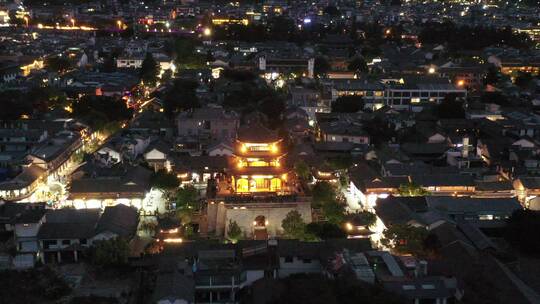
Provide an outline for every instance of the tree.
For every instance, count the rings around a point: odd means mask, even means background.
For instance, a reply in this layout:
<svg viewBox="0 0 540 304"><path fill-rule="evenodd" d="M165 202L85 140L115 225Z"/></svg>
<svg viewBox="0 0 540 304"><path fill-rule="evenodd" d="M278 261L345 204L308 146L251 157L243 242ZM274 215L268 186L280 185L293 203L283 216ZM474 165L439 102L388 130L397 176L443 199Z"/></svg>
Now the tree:
<svg viewBox="0 0 540 304"><path fill-rule="evenodd" d="M440 104L436 106L436 113L439 118L444 119L452 119L465 118L465 111L463 107L463 103L456 100L456 94L447 94L444 99Z"/></svg>
<svg viewBox="0 0 540 304"><path fill-rule="evenodd" d="M295 210L291 210L282 221L282 227L284 230L286 236L290 238L297 239L301 239L304 237L306 225L299 212Z"/></svg>
<svg viewBox="0 0 540 304"><path fill-rule="evenodd" d="M321 57L320 56L315 58L314 67L314 74L318 76L321 76L326 74L330 69L330 65L326 59L327 58Z"/></svg>
<svg viewBox="0 0 540 304"><path fill-rule="evenodd" d="M229 223L227 233L227 237L233 244L237 242L241 238L242 234L242 231L240 227L236 221L229 220Z"/></svg>
<svg viewBox="0 0 540 304"><path fill-rule="evenodd" d="M193 186L192 185L188 185L178 189L176 193L176 206L177 208L186 207L192 207L193 209L195 202L196 202L198 197L198 193L197 189Z"/></svg>
<svg viewBox="0 0 540 304"><path fill-rule="evenodd" d="M103 267L114 267L123 266L127 265L128 258L130 250L128 242L122 238L114 238L108 240L96 241L93 246L92 259L93 264Z"/></svg>
<svg viewBox="0 0 540 304"><path fill-rule="evenodd" d="M322 204L322 211L325 218L328 222L338 225L341 225L345 219L345 210L344 205L340 202L336 200L332 200Z"/></svg>
<svg viewBox="0 0 540 304"><path fill-rule="evenodd" d="M332 112L345 113L355 113L363 109L364 107L364 102L362 96L341 96L336 99L332 104Z"/></svg>
<svg viewBox="0 0 540 304"><path fill-rule="evenodd" d="M365 61L362 57L355 57L349 62L348 66L348 70L350 71L357 72L364 72L362 73L368 72L368 67Z"/></svg>
<svg viewBox="0 0 540 304"><path fill-rule="evenodd" d="M59 73L63 72L67 70L71 67L71 64L69 60L65 58L57 56L53 57L49 57L44 60L44 64L46 68L50 71L56 72Z"/></svg>
<svg viewBox="0 0 540 304"><path fill-rule="evenodd" d="M325 7L323 11L324 13L330 16L337 16L341 13L340 12L336 7L337 6L330 5L326 7Z"/></svg>
<svg viewBox="0 0 540 304"><path fill-rule="evenodd" d="M395 250L397 253L417 255L424 253L424 247L423 245L428 235L428 231L422 227L417 227L405 224L394 224L383 231L383 239L381 239L381 243L385 246Z"/></svg>
<svg viewBox="0 0 540 304"><path fill-rule="evenodd" d="M515 211L508 220L504 235L505 239L513 246L524 253L538 256L540 253L540 238L538 234L540 230L540 211L526 209L524 210L520 209Z"/></svg>
<svg viewBox="0 0 540 304"><path fill-rule="evenodd" d="M485 92L480 96L480 101L483 103L492 103L497 104L502 106L506 106L510 105L510 103L506 96L499 92Z"/></svg>
<svg viewBox="0 0 540 304"><path fill-rule="evenodd" d="M484 84L487 85L496 85L500 79L500 76L498 68L494 66L490 66L488 70L484 79Z"/></svg>
<svg viewBox="0 0 540 304"><path fill-rule="evenodd" d="M173 84L171 88L169 88L165 94L164 99L164 109L166 114L170 117L174 116L177 113L182 110L189 110L200 106L199 101L196 94L196 88L198 87L198 83L192 80L176 79Z"/></svg>
<svg viewBox="0 0 540 304"><path fill-rule="evenodd" d="M294 169L296 174L300 179L304 181L308 181L310 179L311 175L310 169L308 165L302 160L298 160L294 165Z"/></svg>
<svg viewBox="0 0 540 304"><path fill-rule="evenodd" d="M313 222L306 225L306 233L313 235L320 239L326 240L327 239L339 239L346 238L347 234L340 228L340 226L333 223L327 222L319 223L321 222Z"/></svg>
<svg viewBox="0 0 540 304"><path fill-rule="evenodd" d="M365 129L370 137L370 142L377 147L381 147L391 139L396 137L397 135L394 125L383 118L376 116L365 125Z"/></svg>
<svg viewBox="0 0 540 304"><path fill-rule="evenodd" d="M514 80L514 84L519 87L523 89L528 87L532 81L533 79L532 75L529 73L527 73L519 71L517 75Z"/></svg>
<svg viewBox="0 0 540 304"><path fill-rule="evenodd" d="M174 173L170 173L163 169L153 173L150 178L150 182L151 186L162 190L170 190L179 187L180 183L177 177Z"/></svg>
<svg viewBox="0 0 540 304"><path fill-rule="evenodd" d="M336 193L334 188L330 183L326 182L322 181L324 182L317 182L314 186L312 190L312 194L314 207L319 206L327 202L331 202L335 201L336 197Z"/></svg>
<svg viewBox="0 0 540 304"><path fill-rule="evenodd" d="M119 98L104 96L98 96L86 95L71 104L73 110L72 115L77 118L82 119L94 129L101 129L108 124L112 122L119 122L127 120L131 118L133 114L133 110L127 107L126 103Z"/></svg>
<svg viewBox="0 0 540 304"><path fill-rule="evenodd" d="M140 78L144 83L146 85L151 86L155 86L156 84L159 70L159 66L154 59L151 53L148 52L142 63L139 73Z"/></svg>
<svg viewBox="0 0 540 304"><path fill-rule="evenodd" d="M429 195L429 192L420 186L417 185L411 182L408 182L410 183L400 185L398 191L399 195L402 196L412 197L417 196L424 196Z"/></svg>
<svg viewBox="0 0 540 304"><path fill-rule="evenodd" d="M361 211L352 215L354 222L367 227L371 227L375 225L377 218L375 214L371 212L367 211Z"/></svg>

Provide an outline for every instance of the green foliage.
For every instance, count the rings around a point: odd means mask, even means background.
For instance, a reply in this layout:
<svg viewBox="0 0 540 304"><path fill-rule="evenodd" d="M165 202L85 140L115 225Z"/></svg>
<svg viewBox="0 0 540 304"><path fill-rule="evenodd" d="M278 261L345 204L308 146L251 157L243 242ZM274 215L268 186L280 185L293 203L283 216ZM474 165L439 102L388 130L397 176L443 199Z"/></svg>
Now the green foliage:
<svg viewBox="0 0 540 304"><path fill-rule="evenodd" d="M320 239L326 240L327 239L341 239L347 237L347 235L340 226L333 223L327 222L319 223L313 222L306 225L306 233L313 235Z"/></svg>
<svg viewBox="0 0 540 304"><path fill-rule="evenodd" d="M326 220L329 222L333 224L340 225L344 222L345 218L345 208L344 206L341 202L334 200L332 201L326 201L328 202L322 204L322 211Z"/></svg>
<svg viewBox="0 0 540 304"><path fill-rule="evenodd" d="M365 129L369 135L371 143L375 145L376 147L380 147L386 143L393 138L397 136L394 125L390 123L384 119L378 116L377 116L371 120L365 125Z"/></svg>
<svg viewBox="0 0 540 304"><path fill-rule="evenodd" d="M322 181L324 182L317 182L314 186L312 190L313 204L315 208L318 206L322 206L324 203L329 202L334 202L336 198L336 193L335 189L330 183L326 182Z"/></svg>
<svg viewBox="0 0 540 304"><path fill-rule="evenodd" d="M178 189L176 193L176 204L177 208L186 207L194 207L198 197L198 192L197 190L194 186L188 185Z"/></svg>
<svg viewBox="0 0 540 304"><path fill-rule="evenodd" d="M305 229L306 225L299 212L295 210L291 210L282 221L282 227L284 230L286 236L293 239L303 239L305 233Z"/></svg>
<svg viewBox="0 0 540 304"><path fill-rule="evenodd" d="M288 304L299 303L322 304L355 304L359 303L382 304L401 304L411 302L382 288L378 285L369 284L358 280L353 273L345 271L338 276L334 281L320 274L295 274L283 279L278 280L276 288L273 288L273 295L270 304Z"/></svg>
<svg viewBox="0 0 540 304"><path fill-rule="evenodd" d="M165 112L170 118L180 111L185 110L189 110L200 106L198 98L196 95L196 88L198 87L198 83L192 80L176 79L174 82L172 87L165 93L164 100L164 108Z"/></svg>
<svg viewBox="0 0 540 304"><path fill-rule="evenodd" d="M332 104L332 112L345 113L355 113L363 109L364 107L364 102L362 97L360 96L341 96L336 99Z"/></svg>
<svg viewBox="0 0 540 304"><path fill-rule="evenodd" d="M421 187L411 182L409 183L400 185L398 192L400 196L414 197L417 196L425 196L431 194L426 190Z"/></svg>
<svg viewBox="0 0 540 304"><path fill-rule="evenodd" d="M324 76L330 69L330 65L326 58L322 57L317 57L315 58L314 67L314 74L318 76Z"/></svg>
<svg viewBox="0 0 540 304"><path fill-rule="evenodd" d="M532 75L529 73L527 73L519 71L516 76L514 80L514 84L519 87L523 89L527 88L531 83L533 79Z"/></svg>
<svg viewBox="0 0 540 304"><path fill-rule="evenodd" d="M428 231L422 227L416 227L404 224L395 224L384 230L383 235L384 236L381 242L384 246L391 248L398 253L405 254L420 255L424 253L424 243L428 235Z"/></svg>
<svg viewBox="0 0 540 304"><path fill-rule="evenodd" d="M5 303L23 304L24 303L55 303L63 297L68 295L71 291L69 285L52 270L49 268L38 268L23 271L7 270L0 271L0 284L3 288L0 288L0 302Z"/></svg>
<svg viewBox="0 0 540 304"><path fill-rule="evenodd" d="M490 66L486 75L484 79L484 84L487 85L495 85L499 82L500 78L500 74L498 68L494 66Z"/></svg>
<svg viewBox="0 0 540 304"><path fill-rule="evenodd" d="M367 227L371 227L375 225L376 223L377 218L376 214L373 213L368 211L361 211L351 215L354 219L354 221L366 226Z"/></svg>
<svg viewBox="0 0 540 304"><path fill-rule="evenodd" d="M241 239L242 233L242 231L240 227L236 221L229 220L229 223L227 233L227 237L232 243L236 243L237 241Z"/></svg>
<svg viewBox="0 0 540 304"><path fill-rule="evenodd" d="M308 181L310 179L311 175L310 169L308 165L302 160L298 160L294 165L294 169L296 174L300 179L304 181Z"/></svg>
<svg viewBox="0 0 540 304"><path fill-rule="evenodd" d="M431 44L448 44L450 50L460 51L461 50L480 50L490 46L508 45L515 48L526 49L532 47L532 41L526 34L513 32L511 27L500 28L480 26L471 27L467 25L459 26L451 22L446 22L442 23L429 23L425 24L419 36L419 42Z"/></svg>
<svg viewBox="0 0 540 304"><path fill-rule="evenodd" d="M355 57L349 62L348 66L348 70L350 71L357 72L361 72L365 73L368 72L368 67L364 59L360 57Z"/></svg>
<svg viewBox="0 0 540 304"><path fill-rule="evenodd" d="M144 221L139 227L139 229L145 232L150 235L154 235L157 231L157 223L150 221Z"/></svg>
<svg viewBox="0 0 540 304"><path fill-rule="evenodd" d="M522 210L520 209L515 211L509 219L504 235L505 239L515 248L524 253L538 256L540 253L540 239L537 232L540 231L540 211L532 210Z"/></svg>
<svg viewBox="0 0 540 304"><path fill-rule="evenodd" d="M35 113L40 114L45 114L50 110L56 108L62 108L67 105L66 97L64 93L54 88L48 87L33 87L28 92L17 90L8 90L0 92L2 97L0 101L0 106L2 110L0 112L0 119L15 120L20 119L22 115L30 116Z"/></svg>
<svg viewBox="0 0 540 304"><path fill-rule="evenodd" d="M180 183L178 179L174 173L170 173L163 169L153 173L150 179L150 182L151 186L159 189L166 190L170 190L179 187Z"/></svg>
<svg viewBox="0 0 540 304"><path fill-rule="evenodd" d="M112 122L118 122L130 119L133 114L133 110L128 108L122 100L117 98L104 96L97 96L86 95L72 104L73 112L73 116L83 120L94 129L101 129L109 123Z"/></svg>
<svg viewBox="0 0 540 304"><path fill-rule="evenodd" d="M92 255L92 264L102 267L116 267L123 266L127 265L130 250L128 242L122 238L114 238L109 240L95 241L94 243Z"/></svg>
<svg viewBox="0 0 540 304"><path fill-rule="evenodd" d="M140 69L139 74L140 79L144 82L145 85L150 86L155 86L156 84L157 79L159 70L159 66L155 60L154 59L151 53L146 53L146 56L143 61Z"/></svg>
<svg viewBox="0 0 540 304"><path fill-rule="evenodd" d="M448 94L440 104L436 106L436 114L439 118L444 119L456 119L465 118L465 111L463 107L463 102L456 100L455 94Z"/></svg>
<svg viewBox="0 0 540 304"><path fill-rule="evenodd" d="M503 106L509 106L510 102L506 96L499 92L485 92L480 96L480 101L483 103L492 103L497 104Z"/></svg>
<svg viewBox="0 0 540 304"><path fill-rule="evenodd" d="M196 53L196 48L200 42L190 39L180 38L176 39L170 48L172 49L172 53L175 57L175 61L179 69L189 69L202 68L206 66L206 55Z"/></svg>
<svg viewBox="0 0 540 304"><path fill-rule="evenodd" d="M47 70L59 73L68 70L71 66L71 64L69 60L65 58L56 56L54 57L49 57L44 60L44 64Z"/></svg>

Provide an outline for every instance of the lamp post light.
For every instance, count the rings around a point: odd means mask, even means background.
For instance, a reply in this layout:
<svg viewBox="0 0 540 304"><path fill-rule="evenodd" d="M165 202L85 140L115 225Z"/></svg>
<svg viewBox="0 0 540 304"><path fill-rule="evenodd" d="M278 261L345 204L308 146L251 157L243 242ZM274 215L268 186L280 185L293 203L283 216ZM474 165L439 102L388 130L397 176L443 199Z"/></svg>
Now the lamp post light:
<svg viewBox="0 0 540 304"><path fill-rule="evenodd" d="M75 19L73 18L70 19L73 29L75 26Z"/></svg>
<svg viewBox="0 0 540 304"><path fill-rule="evenodd" d="M117 20L117 23L116 21L119 30L123 29L122 28L123 22L121 20Z"/></svg>

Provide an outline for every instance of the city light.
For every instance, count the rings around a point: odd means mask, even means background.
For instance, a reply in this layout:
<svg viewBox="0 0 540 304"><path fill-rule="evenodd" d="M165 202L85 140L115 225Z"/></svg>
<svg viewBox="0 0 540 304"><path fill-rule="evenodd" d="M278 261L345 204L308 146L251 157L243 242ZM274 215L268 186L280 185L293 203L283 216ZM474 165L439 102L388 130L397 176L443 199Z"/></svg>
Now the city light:
<svg viewBox="0 0 540 304"><path fill-rule="evenodd" d="M205 28L203 31L203 35L208 37L212 35L212 32L210 28Z"/></svg>

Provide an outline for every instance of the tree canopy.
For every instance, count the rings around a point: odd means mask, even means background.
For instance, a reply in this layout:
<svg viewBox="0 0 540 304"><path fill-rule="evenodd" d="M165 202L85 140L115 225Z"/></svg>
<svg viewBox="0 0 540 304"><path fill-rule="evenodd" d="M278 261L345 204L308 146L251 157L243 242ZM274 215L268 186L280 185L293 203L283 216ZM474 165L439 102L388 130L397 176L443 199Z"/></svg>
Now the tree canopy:
<svg viewBox="0 0 540 304"><path fill-rule="evenodd" d="M229 223L227 233L227 237L232 243L236 243L237 241L241 239L242 233L242 231L240 227L236 221L229 220Z"/></svg>
<svg viewBox="0 0 540 304"><path fill-rule="evenodd" d="M540 237L537 232L540 231L540 211L530 210L524 210L520 209L515 211L508 220L506 230L504 235L506 240L513 246L523 253L531 254L536 256L540 255Z"/></svg>
<svg viewBox="0 0 540 304"><path fill-rule="evenodd" d="M364 72L362 73L368 72L368 67L365 61L362 57L355 57L349 62L348 66L348 70L350 71L359 72Z"/></svg>
<svg viewBox="0 0 540 304"><path fill-rule="evenodd" d="M400 304L408 303L408 301L386 290L383 290L380 286L368 284L358 280L351 271L347 271L335 280L331 280L320 274L295 274L275 282L283 288L273 288L272 300L268 303L275 304L309 303L312 304L353 304L361 303L382 304Z"/></svg>
<svg viewBox="0 0 540 304"><path fill-rule="evenodd" d="M317 182L314 186L312 190L312 192L313 202L315 206L320 206L325 203L328 202L332 201L331 202L335 201L336 197L336 192L334 186L327 182L322 181L324 182Z"/></svg>
<svg viewBox="0 0 540 304"><path fill-rule="evenodd" d="M348 236L339 225L333 223L327 222L313 222L306 225L306 233L313 235L320 239L326 240L327 239L338 239L345 238Z"/></svg>
<svg viewBox="0 0 540 304"><path fill-rule="evenodd" d="M385 246L391 248L397 252L403 254L409 254L416 255L423 254L424 250L424 242L428 235L428 231L422 227L417 227L405 224L394 224L383 231L383 238L380 242Z"/></svg>
<svg viewBox="0 0 540 304"><path fill-rule="evenodd" d="M118 122L130 119L133 114L133 110L127 107L126 103L121 99L113 97L103 96L86 95L72 103L73 116L83 120L93 128L97 129L101 128L110 122Z"/></svg>
<svg viewBox="0 0 540 304"><path fill-rule="evenodd" d="M67 59L63 57L55 56L53 57L49 57L44 60L44 64L47 70L59 73L68 70L71 66L71 62Z"/></svg>
<svg viewBox="0 0 540 304"><path fill-rule="evenodd" d="M196 88L198 87L198 83L192 80L176 79L173 83L172 87L169 88L165 94L164 99L164 108L165 112L170 118L180 111L184 110L188 110L199 107L200 105L198 98L196 94Z"/></svg>
<svg viewBox="0 0 540 304"><path fill-rule="evenodd" d="M164 190L170 190L179 187L180 183L177 177L174 173L170 173L163 169L152 174L150 179L150 183L153 187Z"/></svg>
<svg viewBox="0 0 540 304"><path fill-rule="evenodd" d="M465 118L465 111L463 107L463 102L456 100L456 94L447 94L442 102L436 106L436 114L439 118L446 119L456 119Z"/></svg>
<svg viewBox="0 0 540 304"><path fill-rule="evenodd" d="M311 177L311 174L309 166L302 160L298 160L294 165L294 169L296 174L301 180L306 181Z"/></svg>
<svg viewBox="0 0 540 304"><path fill-rule="evenodd" d="M284 230L286 236L290 238L297 239L304 239L305 229L306 225L299 212L295 210L291 210L282 221L282 227Z"/></svg>
<svg viewBox="0 0 540 304"><path fill-rule="evenodd" d="M414 197L415 196L424 196L429 195L429 192L420 186L415 184L411 182L408 182L410 183L400 185L398 191L399 195L402 196Z"/></svg>
<svg viewBox="0 0 540 304"><path fill-rule="evenodd" d="M362 97L360 96L341 96L336 99L332 104L332 112L347 113L355 113L362 110L364 107L364 102Z"/></svg>
<svg viewBox="0 0 540 304"><path fill-rule="evenodd" d="M326 58L320 56L315 58L314 67L314 74L318 76L322 76L326 74L330 69L330 65Z"/></svg>
<svg viewBox="0 0 540 304"><path fill-rule="evenodd" d="M130 250L128 242L122 238L115 238L107 240L97 241L93 244L92 259L93 264L103 267L115 267L127 265Z"/></svg>
<svg viewBox="0 0 540 304"><path fill-rule="evenodd" d="M147 52L145 57L142 63L139 73L140 78L144 83L146 85L151 86L155 86L157 79L159 70L159 66L155 60L154 59L151 53Z"/></svg>
<svg viewBox="0 0 540 304"><path fill-rule="evenodd" d="M503 28L487 27L481 25L472 27L467 25L459 26L451 22L445 22L443 23L427 23L422 29L419 35L419 39L422 43L439 44L447 44L451 50L480 50L486 47L493 46L500 46L504 45L516 48L526 49L532 46L532 41L526 34L513 32L511 27L507 27Z"/></svg>

